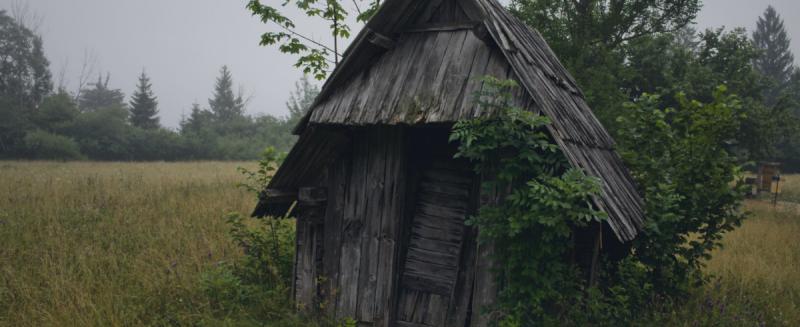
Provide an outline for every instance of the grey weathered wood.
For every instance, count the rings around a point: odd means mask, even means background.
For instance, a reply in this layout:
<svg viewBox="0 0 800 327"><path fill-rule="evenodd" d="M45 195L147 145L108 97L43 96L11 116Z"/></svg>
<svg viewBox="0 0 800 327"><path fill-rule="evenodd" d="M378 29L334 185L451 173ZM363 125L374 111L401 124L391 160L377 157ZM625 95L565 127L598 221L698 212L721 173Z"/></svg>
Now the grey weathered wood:
<svg viewBox="0 0 800 327"><path fill-rule="evenodd" d="M315 297L315 283L313 274L314 254L314 243L313 224L307 221L299 220L297 227L297 237L295 279L295 300L298 307L303 310L312 308Z"/></svg>
<svg viewBox="0 0 800 327"><path fill-rule="evenodd" d="M388 50L394 48L396 41L378 32L370 30L370 33L368 38L369 42L383 48Z"/></svg>
<svg viewBox="0 0 800 327"><path fill-rule="evenodd" d="M406 146L405 141L406 135L403 129L398 128L389 130L384 141L390 146L387 146L386 165L384 181L384 207L382 212L383 216L380 229L380 247L378 255L378 263L374 309L376 326L390 326L391 321L390 310L392 302L392 297L396 295L394 291L398 265L396 259L401 229L402 218L405 214L404 209L405 205L406 159Z"/></svg>
<svg viewBox="0 0 800 327"><path fill-rule="evenodd" d="M365 223L360 237L362 255L360 265L360 273L358 281L358 310L357 317L359 321L368 322L374 322L374 308L377 274L380 226L383 217L382 213L384 204L383 200L387 145L382 143L386 140L384 131L379 129L369 129L362 140L367 143L369 155L367 160L365 184L361 184L365 187L364 206Z"/></svg>
<svg viewBox="0 0 800 327"><path fill-rule="evenodd" d="M337 318L352 317L357 317L358 291L362 252L361 239L365 223L365 208L364 204L366 197L367 170L369 158L369 144L364 142L363 134L354 136L352 156L352 169L350 177L348 193L345 202L345 213L343 221L343 240L340 266L339 295L337 302Z"/></svg>
<svg viewBox="0 0 800 327"><path fill-rule="evenodd" d="M344 219L345 200L348 189L351 167L351 160L349 155L342 155L329 169L328 187L330 195L327 204L324 226L325 230L323 266L323 281L321 298L328 315L335 316L339 291L340 260L343 236L342 223Z"/></svg>
<svg viewBox="0 0 800 327"><path fill-rule="evenodd" d="M459 306L451 300L464 305L463 294L458 292L460 298L453 298L457 288L466 288L464 284L457 283L466 281L465 276L471 268L462 266L462 255L464 236L470 230L465 228L464 221L469 210L473 185L470 170L454 170L452 161L446 164L435 164L420 174L422 177L418 185L415 211L405 254L402 275L399 287L401 299L398 303L398 321L433 326L443 326L452 307ZM441 196L450 200L430 202L433 194ZM464 314L469 309L461 307Z"/></svg>
<svg viewBox="0 0 800 327"><path fill-rule="evenodd" d="M466 30L470 30L475 28L481 23L477 21L471 21L473 22L453 23L431 23L411 26L402 31L402 33L413 33L432 32L451 31Z"/></svg>

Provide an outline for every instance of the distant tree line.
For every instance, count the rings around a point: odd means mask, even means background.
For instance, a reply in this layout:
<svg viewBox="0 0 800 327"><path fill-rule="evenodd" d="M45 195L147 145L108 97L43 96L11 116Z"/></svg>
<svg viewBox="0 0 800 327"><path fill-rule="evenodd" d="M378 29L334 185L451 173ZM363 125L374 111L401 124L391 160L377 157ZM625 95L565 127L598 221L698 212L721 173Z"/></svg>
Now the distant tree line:
<svg viewBox="0 0 800 327"><path fill-rule="evenodd" d="M72 93L62 87L54 88L48 60L44 54L40 36L4 11L0 11L0 159L109 160L141 161L156 160L249 160L258 158L264 148L271 146L286 152L296 140L291 131L318 92L318 88L305 79L299 81L287 104L290 114L282 118L268 115L252 116L245 113L246 101L241 94L235 93L232 73L226 66L222 67L207 107L194 103L189 115L183 118L177 130L162 127L158 116L159 104L148 75L142 70L136 89L126 103L125 93L109 85L110 74L98 76L97 80Z"/></svg>

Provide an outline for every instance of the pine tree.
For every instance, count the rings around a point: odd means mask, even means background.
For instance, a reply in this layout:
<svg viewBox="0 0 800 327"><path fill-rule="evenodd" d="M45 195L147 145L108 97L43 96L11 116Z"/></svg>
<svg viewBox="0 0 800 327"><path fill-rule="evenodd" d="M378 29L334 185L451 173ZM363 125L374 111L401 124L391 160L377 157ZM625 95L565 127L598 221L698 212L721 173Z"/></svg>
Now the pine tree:
<svg viewBox="0 0 800 327"><path fill-rule="evenodd" d="M244 116L244 101L241 95L234 95L233 88L233 82L232 75L227 66L223 66L220 71L220 75L216 80L214 96L212 99L209 99L209 104L211 111L220 122L228 122L238 117Z"/></svg>
<svg viewBox="0 0 800 327"><path fill-rule="evenodd" d="M201 108L198 103L193 103L191 111L189 117L181 121L181 134L192 133L197 133L210 126L212 122L213 117L213 113L207 110Z"/></svg>
<svg viewBox="0 0 800 327"><path fill-rule="evenodd" d="M773 7L769 6L764 13L762 17L759 17L756 30L753 34L753 38L755 46L763 51L761 56L755 60L754 65L759 72L768 79L771 84L765 94L765 102L769 105L774 105L788 84L794 69L794 57L790 49L790 39L787 34L784 27L784 22Z"/></svg>
<svg viewBox="0 0 800 327"><path fill-rule="evenodd" d="M139 127L145 129L156 129L160 126L159 122L157 105L157 99L154 95L151 88L152 86L148 77L143 70L138 81L137 89L132 96L130 103L130 121L133 126Z"/></svg>

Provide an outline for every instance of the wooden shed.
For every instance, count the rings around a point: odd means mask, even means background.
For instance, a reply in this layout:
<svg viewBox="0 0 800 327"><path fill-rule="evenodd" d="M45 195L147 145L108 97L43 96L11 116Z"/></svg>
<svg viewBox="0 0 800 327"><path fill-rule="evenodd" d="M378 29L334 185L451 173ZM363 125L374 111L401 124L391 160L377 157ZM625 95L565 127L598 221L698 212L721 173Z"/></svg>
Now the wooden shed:
<svg viewBox="0 0 800 327"><path fill-rule="evenodd" d="M343 55L344 59L329 77L312 107L295 131L300 138L261 196L253 216L282 216L296 200L293 215L297 217L297 243L293 293L299 307L320 308L339 318L352 317L364 326L486 326L488 317L480 315L481 309L494 301L497 288L491 268L491 247L477 244L478 231L464 224L464 219L482 205L497 200L493 194L480 194L481 177L474 174L468 163L452 158L456 147L447 140L453 122L492 114L471 102L471 95L483 87L479 78L486 75L518 81L520 87L515 94L516 104L551 118L550 133L572 165L601 180L602 193L592 202L610 216L603 227L611 235L601 238L592 232L586 243L603 242L609 249L634 239L643 222L643 204L627 169L614 149L614 141L594 116L576 84L538 32L526 26L494 0L387 0Z"/></svg>

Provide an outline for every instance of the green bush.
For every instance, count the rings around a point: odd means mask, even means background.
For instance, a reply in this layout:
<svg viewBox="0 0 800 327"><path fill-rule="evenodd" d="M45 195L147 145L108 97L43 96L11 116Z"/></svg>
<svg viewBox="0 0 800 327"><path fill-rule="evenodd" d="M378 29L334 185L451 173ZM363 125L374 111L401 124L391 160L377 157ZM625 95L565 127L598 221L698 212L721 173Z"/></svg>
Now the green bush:
<svg viewBox="0 0 800 327"><path fill-rule="evenodd" d="M41 130L35 130L27 133L23 139L23 143L24 151L29 159L61 160L79 160L84 158L77 143L70 138L60 135L54 134Z"/></svg>
<svg viewBox="0 0 800 327"><path fill-rule="evenodd" d="M471 159L478 173L497 177L482 184L485 190L505 190L499 203L484 206L468 222L480 229L479 241L494 243L500 289L499 304L488 309L500 326L559 325L628 325L662 320L680 304L680 299L694 292L709 279L701 270L710 253L719 246L723 234L736 228L746 216L741 209L743 194L740 170L734 152L734 140L744 118L737 97L727 95L724 87L717 89L713 102L706 104L677 95L678 108L659 109L658 97L645 94L637 102L626 105L625 116L618 119L620 151L645 196L646 214L644 229L633 243L630 255L622 261L603 260L596 285L590 285L575 264L568 261L576 229L605 220L605 214L594 209L588 200L599 192L598 181L570 167L546 131L548 119L512 105L511 96L515 82L484 78L485 91L476 95L478 104L497 113L494 117L458 122L453 129L450 140L459 142L458 156Z"/></svg>
<svg viewBox="0 0 800 327"><path fill-rule="evenodd" d="M728 94L724 86L715 91L713 102L705 104L688 99L682 94L677 95L679 106L675 108L658 109L658 96L645 94L638 102L626 105L628 115L619 119L618 140L621 146L621 153L645 195L647 213L645 229L634 243L634 257L646 266L651 279L659 291L678 295L687 293L688 286L704 283L701 269L713 250L719 246L723 234L739 226L746 215L741 207L745 187L737 158L732 155L737 134L744 118L738 98Z"/></svg>

